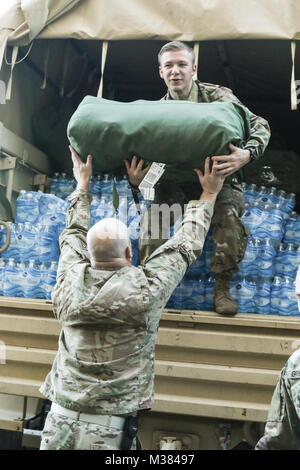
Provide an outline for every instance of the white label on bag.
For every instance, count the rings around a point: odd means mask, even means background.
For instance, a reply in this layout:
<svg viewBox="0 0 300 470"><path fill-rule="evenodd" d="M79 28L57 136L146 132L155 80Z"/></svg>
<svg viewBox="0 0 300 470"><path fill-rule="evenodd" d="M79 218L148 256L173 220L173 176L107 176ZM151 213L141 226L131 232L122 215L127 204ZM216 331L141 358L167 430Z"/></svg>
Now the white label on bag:
<svg viewBox="0 0 300 470"><path fill-rule="evenodd" d="M153 162L148 172L147 173L139 186L139 188L144 198L145 199L150 200L154 200L155 193L154 188L154 186L161 177L165 170L165 164L161 163Z"/></svg>

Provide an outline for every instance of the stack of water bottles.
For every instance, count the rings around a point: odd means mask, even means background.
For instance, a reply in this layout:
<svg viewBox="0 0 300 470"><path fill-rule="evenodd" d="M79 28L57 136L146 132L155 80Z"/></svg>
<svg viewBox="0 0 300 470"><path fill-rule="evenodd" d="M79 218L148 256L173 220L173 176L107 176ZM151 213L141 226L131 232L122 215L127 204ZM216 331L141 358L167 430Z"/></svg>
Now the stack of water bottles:
<svg viewBox="0 0 300 470"><path fill-rule="evenodd" d="M213 227L211 225L204 244L202 253L188 269L180 284L175 289L166 306L167 308L199 310L213 310L213 301L215 282L215 276L210 270L211 261L214 248L212 236ZM175 224L175 229L177 225Z"/></svg>
<svg viewBox="0 0 300 470"><path fill-rule="evenodd" d="M127 225L131 242L132 250L132 264L137 267L140 263L139 247L140 229L140 222L150 203L150 201L144 200L140 193L137 194L137 202L134 200L132 192L127 179L127 177L124 173L123 177L115 179L116 188L119 198L119 204L116 213L117 218Z"/></svg>
<svg viewBox="0 0 300 470"><path fill-rule="evenodd" d="M11 233L11 240L8 249L1 254L0 263L0 294L5 296L50 299L52 290L55 283L59 256L59 247L58 238L65 225L65 216L68 206L67 202L51 194L45 194L41 192L27 191L21 190L17 199L15 223L9 222ZM6 228L0 227L0 239L4 239L6 235Z"/></svg>
<svg viewBox="0 0 300 470"><path fill-rule="evenodd" d="M242 218L245 225L251 230L245 255L240 264L240 271L233 276L230 286L231 295L238 303L240 313L249 313L291 315L299 315L298 306L295 293L295 281L297 269L300 264L300 215L293 211L295 204L295 195L272 187L268 188L261 186L243 184L246 206L246 210ZM215 281L214 275L210 271L210 263L213 250L213 246L210 229L202 254L192 265L175 291L166 306L170 308L201 310L213 310L213 300Z"/></svg>

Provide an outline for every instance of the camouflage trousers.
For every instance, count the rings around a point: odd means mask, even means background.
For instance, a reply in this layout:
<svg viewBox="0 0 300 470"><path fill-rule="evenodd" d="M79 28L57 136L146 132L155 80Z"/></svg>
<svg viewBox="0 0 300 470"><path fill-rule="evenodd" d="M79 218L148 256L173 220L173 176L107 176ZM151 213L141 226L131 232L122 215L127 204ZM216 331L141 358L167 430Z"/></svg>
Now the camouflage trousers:
<svg viewBox="0 0 300 470"><path fill-rule="evenodd" d="M243 259L247 246L249 231L240 218L243 214L245 209L244 195L239 184L231 184L224 184L216 200L212 222L213 226L213 232L212 236L214 244L214 251L211 266L211 271L217 274L225 273L230 274L239 271L239 263ZM155 199L148 209L141 222L140 237L139 246L141 263L143 264L148 256L157 248L166 241L165 234L164 225L168 224L173 225L178 218L179 213L183 213L185 204L194 199L199 199L201 193L201 189L198 184L192 184L179 187L169 183L161 183L156 190ZM153 208L158 206L162 208L157 217L153 217ZM181 211L172 210L170 211L162 209L167 207L172 208L181 206ZM155 224L160 226L155 231L155 237L153 237L153 227ZM165 220L170 214L170 222Z"/></svg>
<svg viewBox="0 0 300 470"><path fill-rule="evenodd" d="M123 431L112 427L107 427L103 425L89 423L67 417L50 411L47 416L44 428L42 434L40 450L103 450L107 451L114 450L120 450L120 446L123 435ZM131 450L136 450L136 444L134 440Z"/></svg>

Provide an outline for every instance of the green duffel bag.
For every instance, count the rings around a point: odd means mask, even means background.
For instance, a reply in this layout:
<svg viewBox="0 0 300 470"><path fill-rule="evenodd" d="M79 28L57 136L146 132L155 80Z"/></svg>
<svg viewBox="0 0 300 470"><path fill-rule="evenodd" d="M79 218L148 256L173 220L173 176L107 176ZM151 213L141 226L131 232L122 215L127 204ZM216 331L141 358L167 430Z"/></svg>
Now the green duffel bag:
<svg viewBox="0 0 300 470"><path fill-rule="evenodd" d="M231 102L197 103L186 101L173 100L161 101L151 101L141 100L125 103L87 96L83 100L71 118L68 127L68 137L71 144L80 156L85 159L88 154L92 154L94 173L110 172L124 165L123 160L137 154L147 162L159 162L167 164L166 170L161 179L177 182L197 181L197 176L192 170L196 168L203 169L204 161L207 156L229 154L229 143L242 147L244 143L248 139L250 131L250 123L248 111L241 105Z"/></svg>

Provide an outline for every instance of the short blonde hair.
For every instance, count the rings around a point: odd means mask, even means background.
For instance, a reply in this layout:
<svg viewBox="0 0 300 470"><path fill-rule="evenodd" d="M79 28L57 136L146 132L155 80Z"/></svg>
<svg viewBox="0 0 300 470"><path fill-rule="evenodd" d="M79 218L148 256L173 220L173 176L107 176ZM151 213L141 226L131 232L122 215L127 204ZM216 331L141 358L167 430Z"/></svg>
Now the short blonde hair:
<svg viewBox="0 0 300 470"><path fill-rule="evenodd" d="M192 63L194 66L195 62L195 56L194 49L192 48L188 45L182 42L178 41L171 41L173 42L166 43L160 50L158 54L158 61L160 65L161 63L161 58L163 54L169 51L173 51L186 50L191 54L192 58Z"/></svg>

